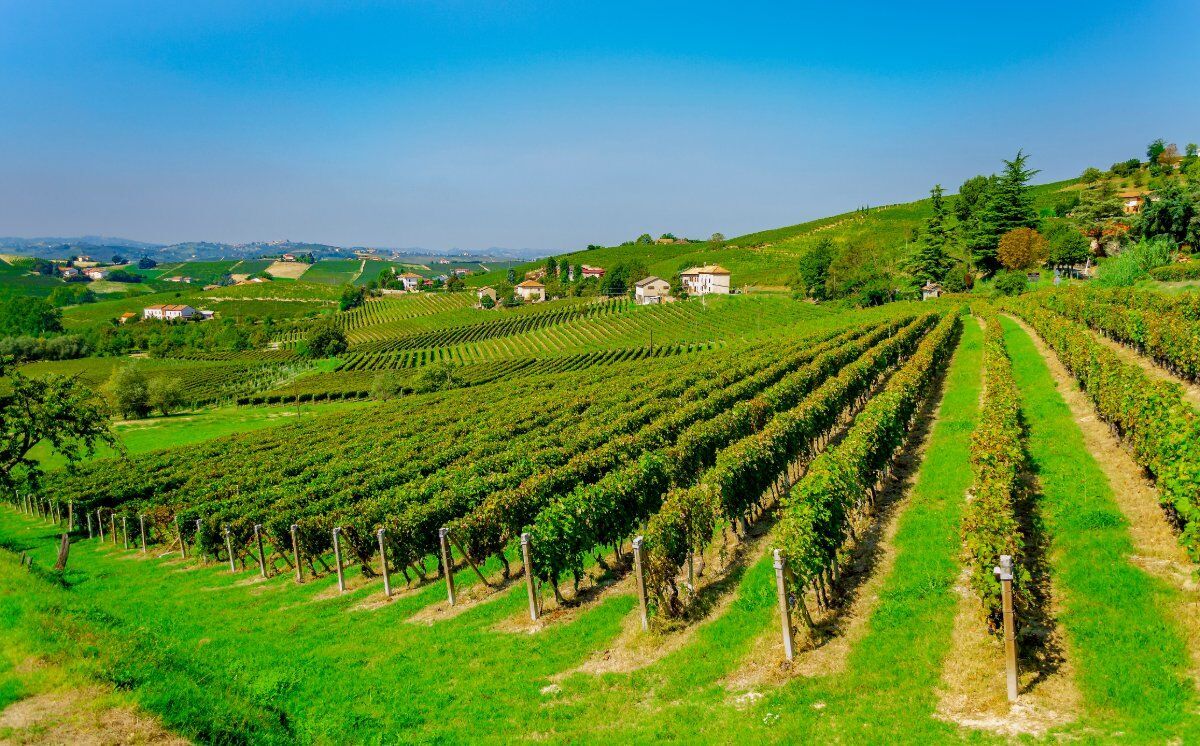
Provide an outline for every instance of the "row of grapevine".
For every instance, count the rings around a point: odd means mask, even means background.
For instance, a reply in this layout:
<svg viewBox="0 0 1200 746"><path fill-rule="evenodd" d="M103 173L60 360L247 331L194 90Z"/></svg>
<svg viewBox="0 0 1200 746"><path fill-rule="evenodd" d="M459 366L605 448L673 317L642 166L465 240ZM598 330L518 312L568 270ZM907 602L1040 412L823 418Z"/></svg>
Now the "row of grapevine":
<svg viewBox="0 0 1200 746"><path fill-rule="evenodd" d="M1200 417L1184 399L1179 385L1152 379L1135 364L1127 363L1078 324L1029 301L1011 302L1008 307L1028 322L1076 378L1095 406L1098 413L1130 447L1134 460L1154 475L1162 504L1182 527L1181 540L1194 560L1200 559Z"/></svg>
<svg viewBox="0 0 1200 746"><path fill-rule="evenodd" d="M556 460L528 463L529 468L506 468L494 478L450 485L450 489L412 501L408 507L387 506L376 512L389 516L384 525L395 538L396 555L414 561L436 549L433 529L448 522L471 556L482 557L494 553L501 554L504 546L533 516L539 506L554 495L599 478L603 472L618 464L632 449L642 450L678 423L681 412L694 413L707 402L716 407L725 402L736 382L744 381L732 395L743 395L782 373L781 368L788 362L863 331L853 330L827 342L834 335L829 332L809 341L773 350L761 348L754 354L748 354L741 364L731 368L722 361L708 360L699 369L705 374L692 381L681 379L659 389L645 406L627 412L591 432L584 430L582 437L555 453ZM680 409L679 401L692 402Z"/></svg>
<svg viewBox="0 0 1200 746"><path fill-rule="evenodd" d="M652 357L663 357L713 348L713 343L702 342L698 343L631 347L622 347L605 350L544 358L522 358L531 362L537 361L537 373L551 373L582 369L594 365L600 365ZM336 371L359 371L392 370L417 367L439 360L431 352L422 350L397 353L364 353L352 352L345 356Z"/></svg>
<svg viewBox="0 0 1200 746"><path fill-rule="evenodd" d="M594 547L615 544L650 518L645 549L654 558L655 548L667 545L657 527L678 525L659 518L689 512L679 506L691 496L721 494L726 510L740 512L742 498L753 492L746 482L777 474L764 457L766 453L783 454L789 462L794 440L786 438L787 428L779 426L813 390L829 379L864 367L864 359L884 365L915 345L934 320L932 313L909 323L893 336L890 326L841 346L827 350L748 401L742 401L714 417L689 426L672 445L643 454L638 460L610 473L594 484L576 489L543 509L532 524L535 551L534 566L539 577L555 585L563 572L580 573L584 554ZM689 486L703 473L702 488L667 493L669 489ZM650 567L662 566L651 558Z"/></svg>
<svg viewBox="0 0 1200 746"><path fill-rule="evenodd" d="M870 508L894 459L906 441L915 418L931 392L934 382L955 349L962 319L956 314L949 314L926 337L907 363L889 379L883 390L873 397L855 419L843 440L834 447L824 451L811 462L805 475L783 499L781 520L777 530L780 547L796 577L800 610L807 621L808 614L803 602L803 589L810 588L822 589L834 580L840 550L851 536L854 518Z"/></svg>
<svg viewBox="0 0 1200 746"><path fill-rule="evenodd" d="M441 347L515 335L583 318L620 312L628 306L629 302L623 299L611 299L600 303L554 307L544 312L518 315L494 320L409 334L381 341L364 343L356 347L357 353L390 352Z"/></svg>
<svg viewBox="0 0 1200 746"><path fill-rule="evenodd" d="M1013 585L1014 600L1020 607L1026 603L1025 589L1029 580L1028 571L1021 559L1024 551L1024 540L1017 512L1021 473L1025 460L1025 432L1021 417L1020 400L1000 325L995 312L989 309L981 315L985 322L983 356L984 396L977 425L971 440L971 460L974 482L968 495L962 529L965 560L970 572L970 585L982 602L991 631L999 631L1002 620L1001 589L992 572L1001 555L1012 555L1016 569Z"/></svg>
<svg viewBox="0 0 1200 746"><path fill-rule="evenodd" d="M1179 376L1193 381L1200 380L1200 321L1191 320L1166 308L1150 308L1145 304L1129 305L1107 294L1070 289L1038 296L1041 304L1061 315L1085 325L1120 343L1131 347Z"/></svg>

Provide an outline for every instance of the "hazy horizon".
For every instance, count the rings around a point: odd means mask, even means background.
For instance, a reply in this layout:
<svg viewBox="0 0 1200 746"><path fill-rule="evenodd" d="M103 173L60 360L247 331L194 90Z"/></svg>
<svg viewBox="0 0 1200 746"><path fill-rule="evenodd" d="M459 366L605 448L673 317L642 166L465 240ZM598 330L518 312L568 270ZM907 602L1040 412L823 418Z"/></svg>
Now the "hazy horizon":
<svg viewBox="0 0 1200 746"><path fill-rule="evenodd" d="M299 240L346 246L418 246L434 251L498 248L548 253L631 240L639 234L738 235L877 204L919 199L936 182L952 191L969 175L992 172L1022 147L1045 182L1139 155L1155 136L1183 144L1198 138L1200 99L1190 94L1199 56L1191 39L1200 8L1177 2L1148 7L1104 3L1006 6L1000 9L927 5L914 9L869 4L780 10L764 6L607 4L603 6L443 4L325 9L309 5L212 3L196 9L106 1L84 5L0 3L0 88L11 114L0 121L6 168L0 187L0 236L108 235L155 243ZM1114 106L1132 115L1108 116Z"/></svg>

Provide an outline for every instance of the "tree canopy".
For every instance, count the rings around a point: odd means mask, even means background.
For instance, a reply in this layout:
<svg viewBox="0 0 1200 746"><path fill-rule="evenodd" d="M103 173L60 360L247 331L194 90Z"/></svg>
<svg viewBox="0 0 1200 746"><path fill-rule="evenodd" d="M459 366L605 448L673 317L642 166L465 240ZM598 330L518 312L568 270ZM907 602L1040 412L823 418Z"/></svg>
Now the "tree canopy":
<svg viewBox="0 0 1200 746"><path fill-rule="evenodd" d="M931 191L933 213L926 221L921 231L916 252L908 259L907 268L914 280L922 284L941 281L954 262L950 255L954 240L953 228L949 223L949 213L943 197L943 190L939 183Z"/></svg>

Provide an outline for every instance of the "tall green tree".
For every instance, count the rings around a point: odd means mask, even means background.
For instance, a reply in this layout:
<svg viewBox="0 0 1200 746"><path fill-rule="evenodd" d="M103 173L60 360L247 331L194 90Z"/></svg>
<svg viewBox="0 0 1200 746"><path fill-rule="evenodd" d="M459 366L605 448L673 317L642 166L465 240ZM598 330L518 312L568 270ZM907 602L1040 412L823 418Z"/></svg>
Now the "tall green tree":
<svg viewBox="0 0 1200 746"><path fill-rule="evenodd" d="M0 376L5 376L7 393L0 401L0 490L9 491L23 484L29 488L36 487L41 471L38 459L29 457L30 452L40 443L45 442L55 451L73 463L85 453L91 454L96 444L102 442L114 447L121 447L109 428L108 416L103 404L92 391L73 378L53 374L37 378L28 378L12 370L0 359Z"/></svg>
<svg viewBox="0 0 1200 746"><path fill-rule="evenodd" d="M1003 235L1016 228L1037 228L1038 218L1028 183L1039 171L1027 168L1028 156L1019 150L1013 160L1004 160L1005 168L990 185L985 203L979 212L977 221L967 238L967 245L976 267L989 271L995 271L999 266L996 256L996 250Z"/></svg>
<svg viewBox="0 0 1200 746"><path fill-rule="evenodd" d="M933 214L926 221L921 231L916 252L910 258L907 265L908 270L915 280L922 284L929 282L940 282L954 263L951 254L954 238L953 228L949 223L949 214L944 200L942 187L938 183L931 191Z"/></svg>
<svg viewBox="0 0 1200 746"><path fill-rule="evenodd" d="M820 300L827 298L827 289L826 285L830 268L835 256L834 245L831 239L827 237L823 237L800 256L798 268L799 289L808 297Z"/></svg>
<svg viewBox="0 0 1200 746"><path fill-rule="evenodd" d="M35 336L62 331L61 312L42 299L26 296L17 296L0 302L0 336Z"/></svg>

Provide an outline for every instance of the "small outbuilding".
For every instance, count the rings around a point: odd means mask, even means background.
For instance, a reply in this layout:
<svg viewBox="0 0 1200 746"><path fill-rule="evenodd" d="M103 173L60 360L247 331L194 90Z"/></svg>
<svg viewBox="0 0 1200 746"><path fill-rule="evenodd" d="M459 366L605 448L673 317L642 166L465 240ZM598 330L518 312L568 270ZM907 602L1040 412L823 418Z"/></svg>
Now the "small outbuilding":
<svg viewBox="0 0 1200 746"><path fill-rule="evenodd" d="M649 276L635 283L635 301L637 305L648 305L659 304L670 300L670 284L664 279L654 276Z"/></svg>
<svg viewBox="0 0 1200 746"><path fill-rule="evenodd" d="M478 306L482 308L483 299L488 296L495 305L497 299L497 294L494 288L486 286L476 290L477 300L479 301Z"/></svg>
<svg viewBox="0 0 1200 746"><path fill-rule="evenodd" d="M537 302L545 301L545 285L534 280L525 280L515 287L516 294L526 301Z"/></svg>
<svg viewBox="0 0 1200 746"><path fill-rule="evenodd" d="M922 294L922 300L927 300L939 298L943 291L943 290L940 284L932 282L929 282L921 288Z"/></svg>

